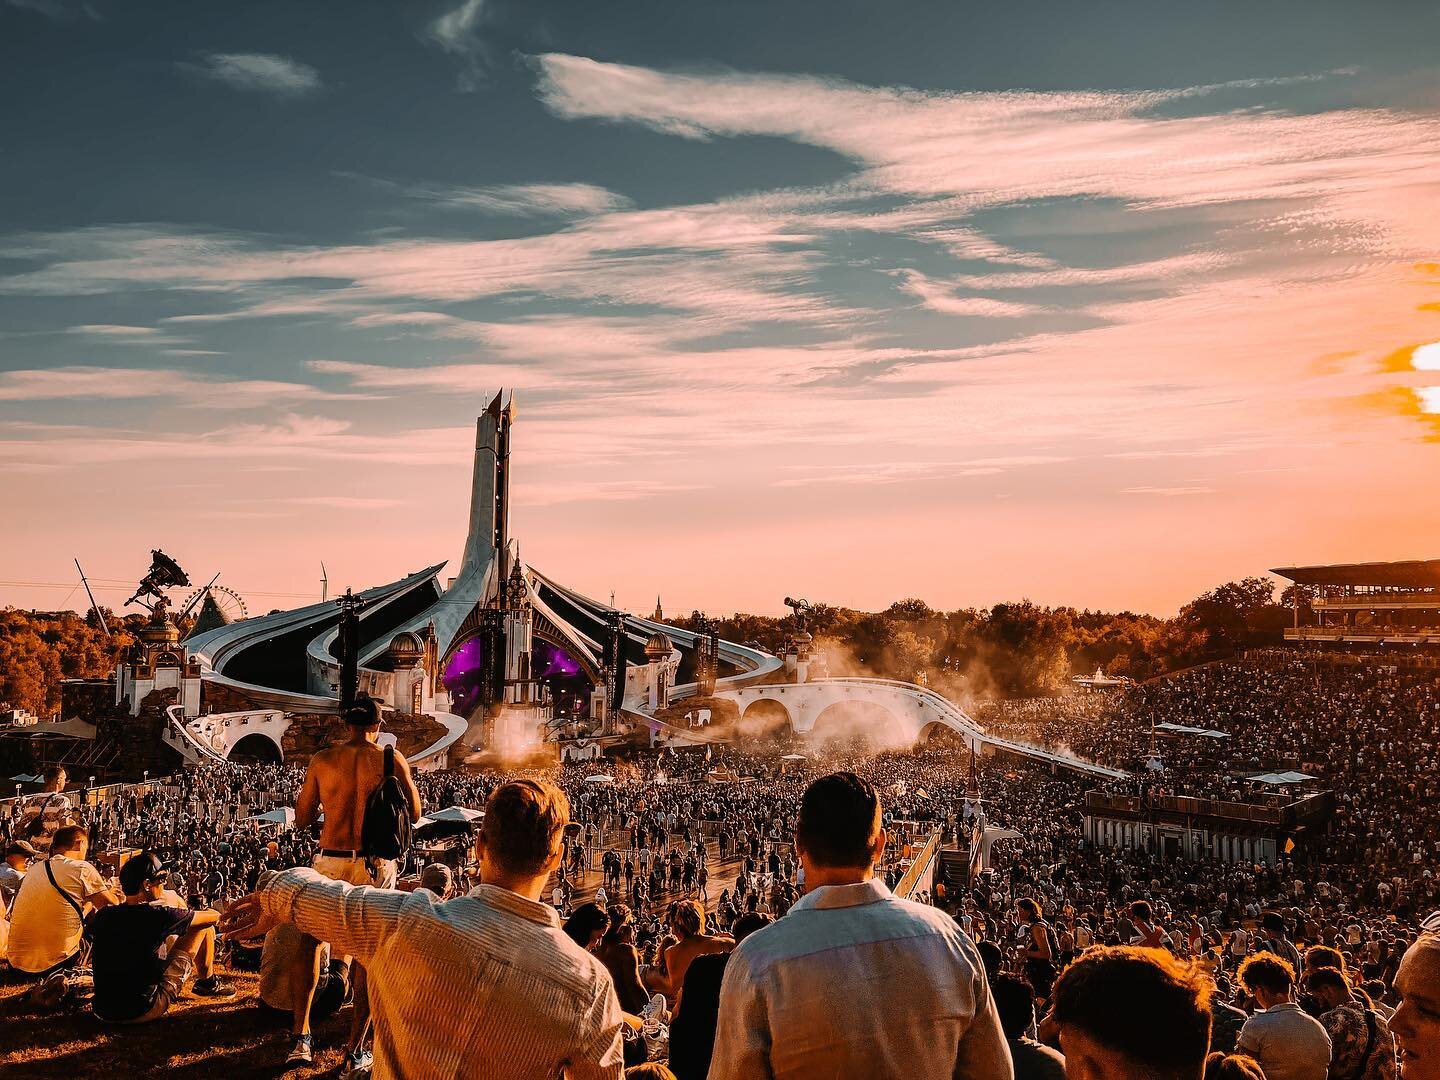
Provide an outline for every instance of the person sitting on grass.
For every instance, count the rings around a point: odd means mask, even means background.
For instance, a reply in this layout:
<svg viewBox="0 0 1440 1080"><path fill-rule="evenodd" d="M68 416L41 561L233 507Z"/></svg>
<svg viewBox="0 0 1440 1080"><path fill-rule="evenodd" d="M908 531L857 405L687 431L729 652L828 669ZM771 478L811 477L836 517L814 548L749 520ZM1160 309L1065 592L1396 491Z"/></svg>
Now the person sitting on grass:
<svg viewBox="0 0 1440 1080"><path fill-rule="evenodd" d="M211 999L233 997L235 990L214 973L215 927L220 915L212 909L194 910L169 906L162 901L169 874L157 854L144 850L125 863L118 875L125 903L101 908L90 920L95 993L92 1008L97 1018L107 1023L140 1024L160 1018L180 996L193 970L197 975L191 993Z"/></svg>
<svg viewBox="0 0 1440 1080"><path fill-rule="evenodd" d="M31 862L10 909L9 964L19 972L46 983L51 976L80 966L84 956L84 919L88 911L120 903L88 858L89 835L81 826L63 826L54 833L50 857Z"/></svg>

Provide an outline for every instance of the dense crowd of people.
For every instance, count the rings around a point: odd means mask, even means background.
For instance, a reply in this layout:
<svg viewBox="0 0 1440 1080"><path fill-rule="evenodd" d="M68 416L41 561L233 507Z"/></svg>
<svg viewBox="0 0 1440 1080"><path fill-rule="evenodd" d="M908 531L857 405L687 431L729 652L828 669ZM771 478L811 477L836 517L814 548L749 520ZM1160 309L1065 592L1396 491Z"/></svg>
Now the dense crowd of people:
<svg viewBox="0 0 1440 1080"><path fill-rule="evenodd" d="M957 744L878 754L835 743L797 755L714 747L639 753L623 761L501 773L446 771L414 774L415 814L455 807L486 811L470 835L462 824L441 867L431 839L400 855L386 880L362 853L354 807L370 792L327 785L324 767L206 765L98 800L67 790L62 775L0 816L0 899L9 913L10 965L45 984L84 956L82 911L93 908L96 1014L134 1023L164 1012L193 975L196 996L226 996L214 926L235 943L235 963L263 929L262 1000L281 1017L294 1013L292 1063L308 1062L310 1012L357 1000L346 1071L384 1076L488 1076L591 1075L761 1076L1261 1076L1271 1080L1436 1080L1440 1072L1440 922L1421 920L1440 905L1440 687L1434 673L1276 653L1203 668L1116 694L997 703L980 713L993 731L1135 771L1111 790L1255 800L1254 773L1294 767L1336 792L1326 834L1269 862L1232 863L1087 843L1080 825L1091 778L1011 756L975 757ZM964 853L986 825L1014 831L984 859L937 859L934 874L900 900L892 892L929 835ZM148 996L100 991L120 959L147 972ZM119 848L144 851L108 880L86 856ZM117 940L173 942L142 965ZM1226 734L1151 737L1152 720ZM356 884L393 885L361 895L375 925L356 923ZM377 769L372 730L354 734L354 752ZM110 907L170 911L167 917L98 918ZM435 1019L464 1000L464 1033Z"/></svg>

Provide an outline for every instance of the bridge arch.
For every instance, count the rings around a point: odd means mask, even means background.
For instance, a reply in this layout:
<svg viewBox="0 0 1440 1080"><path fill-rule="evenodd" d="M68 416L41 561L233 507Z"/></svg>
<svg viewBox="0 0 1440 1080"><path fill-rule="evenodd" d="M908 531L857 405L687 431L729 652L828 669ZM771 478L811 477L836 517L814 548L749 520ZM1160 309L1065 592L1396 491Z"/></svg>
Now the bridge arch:
<svg viewBox="0 0 1440 1080"><path fill-rule="evenodd" d="M746 706L737 724L737 734L740 738L762 742L773 741L795 730L793 716L786 704L773 698L760 698Z"/></svg>
<svg viewBox="0 0 1440 1080"><path fill-rule="evenodd" d="M913 734L902 718L884 704L862 698L836 700L824 705L815 716L808 730L808 737L812 742L857 741L868 748L876 750L905 748L914 742Z"/></svg>
<svg viewBox="0 0 1440 1080"><path fill-rule="evenodd" d="M953 749L966 749L971 743L960 730L955 727L938 720L927 722L919 731L916 743L920 746Z"/></svg>
<svg viewBox="0 0 1440 1080"><path fill-rule="evenodd" d="M280 744L267 733L253 732L243 736L234 743L226 759L238 763L277 764L283 762L283 750Z"/></svg>

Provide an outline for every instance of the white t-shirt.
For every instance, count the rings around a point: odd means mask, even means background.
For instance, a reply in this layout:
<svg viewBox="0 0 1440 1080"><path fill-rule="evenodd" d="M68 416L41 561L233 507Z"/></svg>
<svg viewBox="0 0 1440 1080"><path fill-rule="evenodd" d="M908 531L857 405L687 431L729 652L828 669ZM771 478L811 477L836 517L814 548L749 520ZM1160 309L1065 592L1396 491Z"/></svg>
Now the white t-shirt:
<svg viewBox="0 0 1440 1080"><path fill-rule="evenodd" d="M38 859L29 868L14 901L10 917L9 959L12 966L27 973L43 972L70 956L80 945L83 926L77 911L52 886L46 871L47 861ZM93 865L64 856L55 856L48 861L58 885L83 906L85 898L105 890L106 884Z"/></svg>

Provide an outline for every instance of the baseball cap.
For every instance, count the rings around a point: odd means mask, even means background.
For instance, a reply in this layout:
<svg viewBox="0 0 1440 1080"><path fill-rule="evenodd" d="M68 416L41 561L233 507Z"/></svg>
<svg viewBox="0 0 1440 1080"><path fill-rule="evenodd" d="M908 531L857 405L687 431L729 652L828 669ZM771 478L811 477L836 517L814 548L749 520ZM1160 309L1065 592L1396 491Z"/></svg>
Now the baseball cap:
<svg viewBox="0 0 1440 1080"><path fill-rule="evenodd" d="M430 863L423 868L420 875L420 886L442 895L453 883L453 876L450 868L442 863Z"/></svg>
<svg viewBox="0 0 1440 1080"><path fill-rule="evenodd" d="M5 853L5 857L20 855L33 859L42 857L40 852L25 840L17 839L9 843Z"/></svg>
<svg viewBox="0 0 1440 1080"><path fill-rule="evenodd" d="M121 889L128 896L140 893L147 883L168 878L169 872L158 855L151 851L141 851L129 859L119 870L118 878Z"/></svg>

